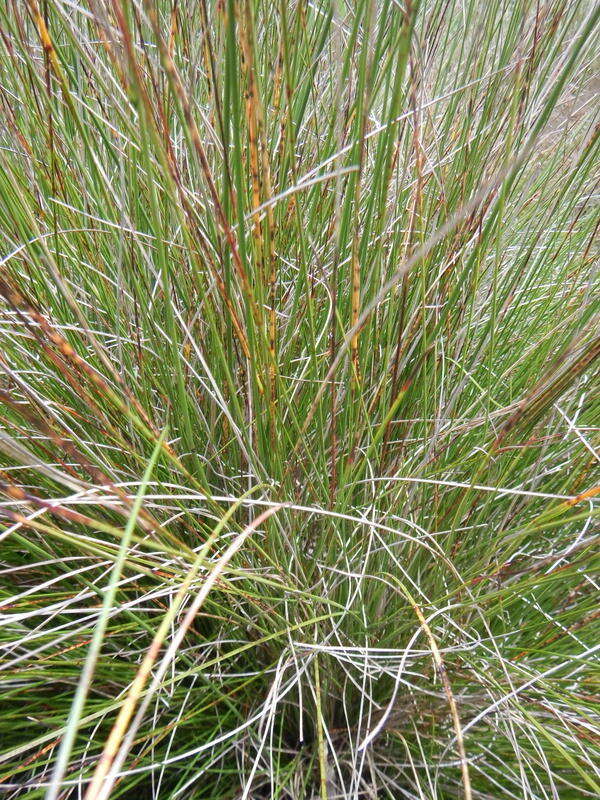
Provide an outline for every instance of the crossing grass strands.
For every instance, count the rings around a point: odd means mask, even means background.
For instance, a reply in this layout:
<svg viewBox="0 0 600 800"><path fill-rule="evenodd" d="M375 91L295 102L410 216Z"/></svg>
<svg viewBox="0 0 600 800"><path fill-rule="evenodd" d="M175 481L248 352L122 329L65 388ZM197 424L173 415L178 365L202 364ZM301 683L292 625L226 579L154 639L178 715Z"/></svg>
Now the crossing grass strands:
<svg viewBox="0 0 600 800"><path fill-rule="evenodd" d="M0 6L0 766L2 798L218 800L451 799L578 800L599 795L598 665L599 361L598 213L600 5L588 0L280 0L8 0Z"/></svg>

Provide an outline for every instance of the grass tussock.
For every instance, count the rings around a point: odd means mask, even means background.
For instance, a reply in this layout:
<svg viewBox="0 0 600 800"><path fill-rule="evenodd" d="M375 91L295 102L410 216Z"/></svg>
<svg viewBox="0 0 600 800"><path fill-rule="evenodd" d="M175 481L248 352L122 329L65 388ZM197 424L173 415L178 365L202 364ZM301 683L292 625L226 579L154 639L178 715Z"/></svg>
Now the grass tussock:
<svg viewBox="0 0 600 800"><path fill-rule="evenodd" d="M598 50L600 6L583 0L421 0L280 0L7 0L0 8L0 778L2 797L333 800L337 798L515 798L549 800L598 796L598 427Z"/></svg>

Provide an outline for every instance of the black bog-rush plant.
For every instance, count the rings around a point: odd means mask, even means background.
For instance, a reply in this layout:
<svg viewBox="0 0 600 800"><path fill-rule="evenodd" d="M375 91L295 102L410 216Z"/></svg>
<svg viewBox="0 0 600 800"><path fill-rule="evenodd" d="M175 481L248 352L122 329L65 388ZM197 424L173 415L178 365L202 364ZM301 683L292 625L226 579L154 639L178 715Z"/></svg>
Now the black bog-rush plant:
<svg viewBox="0 0 600 800"><path fill-rule="evenodd" d="M600 483L598 215L600 4L587 0L4 0L0 12L0 794L7 798L169 800L334 800L359 798L577 800L600 793L598 550Z"/></svg>

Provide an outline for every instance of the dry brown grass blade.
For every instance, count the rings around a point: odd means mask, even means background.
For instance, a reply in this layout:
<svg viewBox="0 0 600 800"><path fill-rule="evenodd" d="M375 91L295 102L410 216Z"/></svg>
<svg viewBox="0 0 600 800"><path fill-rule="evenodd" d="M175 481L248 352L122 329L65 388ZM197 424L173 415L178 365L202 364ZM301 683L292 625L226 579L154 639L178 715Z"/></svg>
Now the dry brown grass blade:
<svg viewBox="0 0 600 800"><path fill-rule="evenodd" d="M457 705L443 659L434 636L420 608L414 600L406 593L407 598L417 616L431 648L435 669L441 680L450 710L456 737L456 744L461 766L464 796L465 800L473 800L470 776L461 723Z"/></svg>
<svg viewBox="0 0 600 800"><path fill-rule="evenodd" d="M240 11L237 21L237 30L241 41L242 67L246 79L245 106L249 140L250 170L252 189L252 209L254 213L252 231L256 253L260 261L269 309L267 338L269 353L269 400L272 422L275 417L276 383L276 316L275 301L277 277L276 257L274 246L275 226L273 208L271 203L272 189L269 159L265 137L264 113L256 75L254 44L255 40L253 10L249 0L244 0L242 11L236 3L236 9ZM267 204L265 225L258 209ZM273 421L272 436L275 432Z"/></svg>
<svg viewBox="0 0 600 800"><path fill-rule="evenodd" d="M591 367L600 355L600 335L583 345L573 358L568 358L577 347L572 347L570 353L564 354L559 363L549 375L544 376L529 394L519 402L517 408L503 424L494 443L494 450L498 449L509 434L519 426L532 423L554 402L558 399L565 390L573 384L582 373Z"/></svg>

